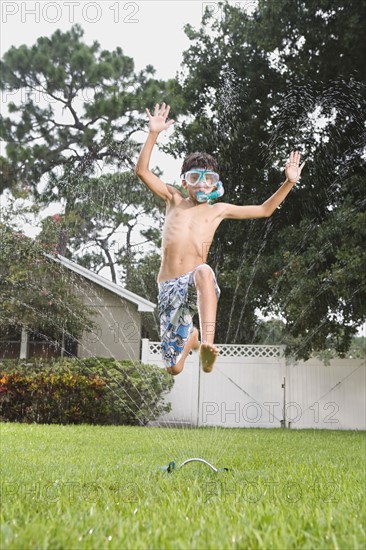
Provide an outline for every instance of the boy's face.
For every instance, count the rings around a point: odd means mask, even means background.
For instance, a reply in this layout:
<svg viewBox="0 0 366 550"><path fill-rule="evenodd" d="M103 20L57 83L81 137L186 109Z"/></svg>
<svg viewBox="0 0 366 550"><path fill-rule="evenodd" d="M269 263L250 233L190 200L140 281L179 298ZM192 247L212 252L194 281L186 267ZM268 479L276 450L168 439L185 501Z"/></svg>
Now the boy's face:
<svg viewBox="0 0 366 550"><path fill-rule="evenodd" d="M193 168L184 175L188 178L182 180L182 185L188 192L191 199L198 204L202 204L197 200L196 196L198 192L206 194L211 193L216 187L217 183L219 179L219 175L210 169L205 169L199 167Z"/></svg>

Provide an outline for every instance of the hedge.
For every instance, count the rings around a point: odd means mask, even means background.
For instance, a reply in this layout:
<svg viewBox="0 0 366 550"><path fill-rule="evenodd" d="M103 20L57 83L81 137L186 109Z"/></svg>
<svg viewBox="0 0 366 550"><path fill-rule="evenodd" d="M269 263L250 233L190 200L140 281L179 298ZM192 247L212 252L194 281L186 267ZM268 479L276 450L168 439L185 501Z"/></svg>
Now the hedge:
<svg viewBox="0 0 366 550"><path fill-rule="evenodd" d="M173 378L166 371L155 366L131 361L118 361L112 358L94 358L82 359L67 358L48 361L38 359L28 360L3 360L0 364L0 420L30 423L52 423L65 424L72 423L144 425L171 410L171 404L163 402L163 397L173 386Z"/></svg>

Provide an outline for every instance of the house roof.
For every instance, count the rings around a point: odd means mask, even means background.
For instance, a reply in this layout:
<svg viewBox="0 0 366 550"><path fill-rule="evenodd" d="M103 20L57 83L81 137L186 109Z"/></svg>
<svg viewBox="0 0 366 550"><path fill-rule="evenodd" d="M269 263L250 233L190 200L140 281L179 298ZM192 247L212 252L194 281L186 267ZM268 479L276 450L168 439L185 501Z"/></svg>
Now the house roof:
<svg viewBox="0 0 366 550"><path fill-rule="evenodd" d="M137 305L138 311L145 312L150 312L154 311L156 304L153 303L105 278L74 262L61 255L52 255L46 254L47 256L55 261L60 263L69 269L82 276L94 283L104 288L126 300Z"/></svg>

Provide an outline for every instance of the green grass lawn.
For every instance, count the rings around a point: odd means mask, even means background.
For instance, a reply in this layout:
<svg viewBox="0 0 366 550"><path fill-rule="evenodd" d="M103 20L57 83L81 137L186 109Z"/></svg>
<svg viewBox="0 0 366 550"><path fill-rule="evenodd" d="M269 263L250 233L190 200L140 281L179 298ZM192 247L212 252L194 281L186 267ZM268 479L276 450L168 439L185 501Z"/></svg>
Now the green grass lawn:
<svg viewBox="0 0 366 550"><path fill-rule="evenodd" d="M264 429L168 429L162 428L1 424L1 549L140 549L153 548L190 549L220 548L267 549L318 548L363 549L366 543L364 482L365 466L365 434L358 432ZM218 467L232 468L229 472L215 473L204 464L192 463L169 474L159 468L174 459L178 464L194 455L204 458Z"/></svg>

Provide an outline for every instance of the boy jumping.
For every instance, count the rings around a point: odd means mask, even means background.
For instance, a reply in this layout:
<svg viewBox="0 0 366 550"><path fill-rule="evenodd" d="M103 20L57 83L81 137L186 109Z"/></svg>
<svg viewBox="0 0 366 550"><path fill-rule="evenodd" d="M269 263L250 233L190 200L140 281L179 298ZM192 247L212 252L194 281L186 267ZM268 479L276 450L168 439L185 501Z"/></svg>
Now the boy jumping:
<svg viewBox="0 0 366 550"><path fill-rule="evenodd" d="M188 197L184 198L177 188L165 183L150 171L149 166L151 154L160 132L165 131L173 124L174 120L166 121L171 107L163 102L161 108L157 103L153 115L146 109L149 120L149 134L139 156L135 169L136 174L151 191L166 202L166 215L162 238L162 260L157 280L159 289L159 312L160 316L163 362L168 372L173 375L179 374L184 367L185 360L191 349L199 349L200 363L204 372L211 372L219 351L214 343L217 303L220 293L214 272L206 263L210 246L217 228L224 219L249 219L269 217L282 202L299 178L305 162L300 165L300 155L298 151L292 152L286 165L286 180L274 194L261 205L234 205L221 202L210 204L211 199L223 195L223 188L219 179L217 163L214 158L205 153L194 153L187 156L184 160L182 168L182 185L188 192ZM201 344L198 337L198 330L193 326L192 317L198 308Z"/></svg>

